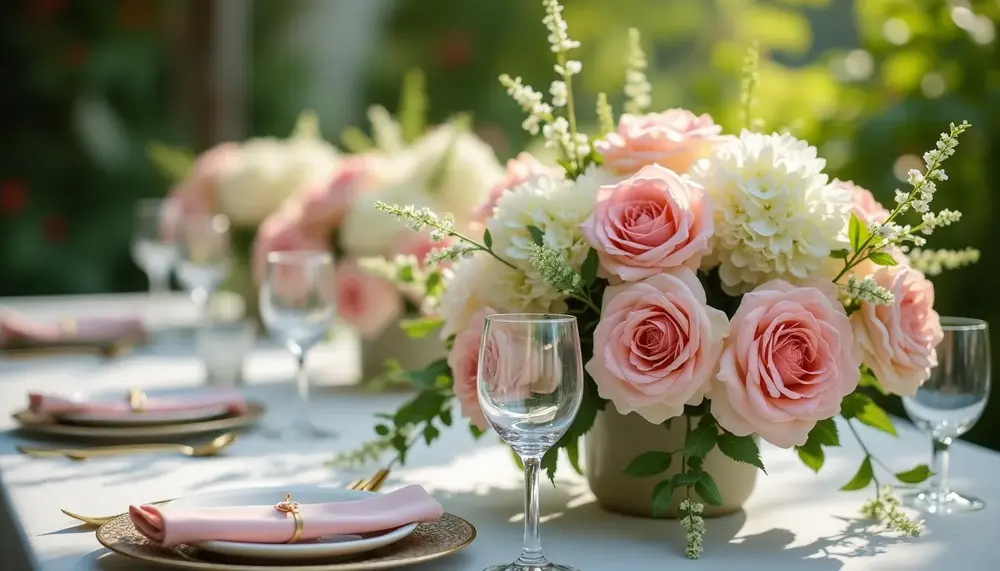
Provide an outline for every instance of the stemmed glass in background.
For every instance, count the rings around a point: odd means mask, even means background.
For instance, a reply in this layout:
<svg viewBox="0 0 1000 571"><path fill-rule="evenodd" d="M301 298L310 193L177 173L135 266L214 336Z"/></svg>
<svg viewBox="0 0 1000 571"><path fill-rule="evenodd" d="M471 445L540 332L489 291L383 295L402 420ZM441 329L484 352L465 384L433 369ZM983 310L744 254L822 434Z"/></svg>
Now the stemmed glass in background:
<svg viewBox="0 0 1000 571"><path fill-rule="evenodd" d="M151 297L165 296L170 290L169 278L172 270L179 257L179 253L173 229L165 227L175 219L170 215L171 203L161 199L142 199L136 202L134 209L134 225L131 250L134 261L148 276Z"/></svg>
<svg viewBox="0 0 1000 571"><path fill-rule="evenodd" d="M301 410L296 415L297 421L292 430L307 436L318 437L330 436L332 434L316 426L311 420L309 382L305 364L308 351L329 332L334 322L335 313L334 290L334 271L332 255L326 252L308 251L270 252L267 259L266 275L260 289L260 309L263 320L270 334L286 345L297 359L296 379Z"/></svg>
<svg viewBox="0 0 1000 571"><path fill-rule="evenodd" d="M231 260L229 221L224 215L197 215L182 217L177 224L178 242L181 254L177 269L177 277L199 307L199 318L203 320L207 315L207 307L212 295L227 276L230 268Z"/></svg>
<svg viewBox="0 0 1000 571"><path fill-rule="evenodd" d="M490 567L488 571L572 571L572 568L549 563L543 555L539 535L539 470L542 457L568 430L581 404L583 393L583 374L580 341L575 317L566 315L536 314L499 314L487 316L480 348L478 370L478 397L487 422L520 457L525 467L525 528L521 555L512 563Z"/></svg>
<svg viewBox="0 0 1000 571"><path fill-rule="evenodd" d="M911 420L932 438L932 477L927 488L907 493L903 498L904 504L927 513L949 513L974 511L984 508L984 503L979 499L961 494L950 489L948 483L949 448L954 440L966 432L977 422L985 407L990 389L990 359L988 323L976 319L949 317L941 317L944 338L937 348L938 366L932 370L930 378L919 388L915 396L903 398L903 404Z"/></svg>

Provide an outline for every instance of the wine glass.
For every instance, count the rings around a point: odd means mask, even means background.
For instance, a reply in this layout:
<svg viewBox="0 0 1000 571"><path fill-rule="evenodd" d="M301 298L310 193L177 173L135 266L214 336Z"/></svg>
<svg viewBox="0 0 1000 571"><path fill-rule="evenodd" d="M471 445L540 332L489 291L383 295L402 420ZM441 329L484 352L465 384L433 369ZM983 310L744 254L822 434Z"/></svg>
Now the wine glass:
<svg viewBox="0 0 1000 571"><path fill-rule="evenodd" d="M230 226L228 218L221 214L188 216L181 218L178 223L178 231L181 256L177 268L177 275L180 282L189 292L199 309L199 318L204 319L207 314L207 307L212 295L226 277L229 271L231 262L230 237Z"/></svg>
<svg viewBox="0 0 1000 571"><path fill-rule="evenodd" d="M928 513L957 513L980 510L986 505L981 500L952 491L948 484L949 447L954 440L969 430L978 420L985 408L990 389L990 357L988 324L982 320L954 317L941 317L944 338L937 348L938 366L931 371L931 376L917 391L915 396L903 398L903 404L911 420L932 438L932 470L934 474L925 489L910 492L903 497L904 504Z"/></svg>
<svg viewBox="0 0 1000 571"><path fill-rule="evenodd" d="M179 253L173 231L163 227L175 218L171 215L172 203L161 199L140 199L134 206L134 225L131 250L134 261L146 274L148 278L151 298L163 297L170 292L169 280L171 271L178 259Z"/></svg>
<svg viewBox="0 0 1000 571"><path fill-rule="evenodd" d="M568 430L581 404L583 392L583 374L580 341L575 317L567 315L543 314L498 314L487 316L480 347L478 370L478 398L487 422L520 457L525 468L525 527L521 555L512 563L491 567L486 571L573 571L573 568L550 563L543 555L539 535L539 470L542 457Z"/></svg>
<svg viewBox="0 0 1000 571"><path fill-rule="evenodd" d="M316 426L310 417L310 405L309 382L305 366L308 351L329 332L334 322L335 313L333 260L331 253L315 251L285 251L268 253L265 278L260 289L260 309L263 320L270 334L284 344L297 359L296 380L301 411L296 415L297 422L290 428L307 436L324 437L333 434Z"/></svg>

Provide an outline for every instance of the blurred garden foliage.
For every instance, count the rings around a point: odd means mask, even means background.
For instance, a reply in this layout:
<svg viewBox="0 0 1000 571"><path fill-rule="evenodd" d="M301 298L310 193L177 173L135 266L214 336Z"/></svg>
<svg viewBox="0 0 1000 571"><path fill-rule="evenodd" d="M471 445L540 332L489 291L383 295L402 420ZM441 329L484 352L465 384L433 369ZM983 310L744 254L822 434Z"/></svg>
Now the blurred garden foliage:
<svg viewBox="0 0 1000 571"><path fill-rule="evenodd" d="M710 113L731 131L739 127L739 76L746 47L757 40L763 56L755 115L770 129L786 129L818 146L832 176L856 181L888 204L908 169L920 166L920 156L950 123L968 119L973 125L948 169L951 178L937 195L938 206L962 210L963 221L934 235L931 246L941 248L978 247L984 254L979 264L936 277L938 310L944 315L980 316L1000 328L1000 305L992 295L1000 277L1000 214L995 200L1000 170L1000 2L993 0L628 0L564 0L571 36L584 44L577 54L585 66L577 89L582 114L592 120L596 93L604 91L620 113L628 27L639 27L650 64L654 109L679 106ZM138 196L163 195L167 186L143 155L150 139L204 149L172 108L169 96L183 76L171 75L155 23L161 3L151 0L21 0L0 3L0 98L4 133L0 145L0 295L138 290L146 283L128 257L131 203ZM523 116L496 80L506 72L544 91L553 77L538 0L433 0L395 0L381 49L371 55L366 100L395 108L404 71L419 67L426 72L430 118L439 122L459 111L472 111L478 131L504 158L533 143L519 127ZM255 0L248 134L284 134L303 105L295 97L304 72L280 50L281 26L304 1ZM1000 398L995 398L971 437L1000 450Z"/></svg>

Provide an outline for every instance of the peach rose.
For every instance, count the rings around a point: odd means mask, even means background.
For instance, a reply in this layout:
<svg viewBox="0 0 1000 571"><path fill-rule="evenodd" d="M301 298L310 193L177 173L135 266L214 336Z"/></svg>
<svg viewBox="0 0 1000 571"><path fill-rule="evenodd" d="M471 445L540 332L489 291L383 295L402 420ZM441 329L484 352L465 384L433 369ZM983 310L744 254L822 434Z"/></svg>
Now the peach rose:
<svg viewBox="0 0 1000 571"><path fill-rule="evenodd" d="M375 157L366 155L353 155L340 162L333 178L326 184L315 186L306 190L299 196L292 199L299 203L305 223L317 231L328 235L339 226L356 198L370 188L374 170L378 162Z"/></svg>
<svg viewBox="0 0 1000 571"><path fill-rule="evenodd" d="M320 251L330 251L331 243L325 235L310 232L303 220L301 210L293 206L289 206L270 215L259 228L253 246L253 253L252 262L254 275L258 282L264 279L267 256L270 252L299 250Z"/></svg>
<svg viewBox="0 0 1000 571"><path fill-rule="evenodd" d="M485 429L487 424L479 402L477 385L480 345L485 323L485 317L496 312L489 307L485 307L473 315L466 329L457 334L447 360L452 373L453 381L453 386L462 414L469 419L471 423L481 429Z"/></svg>
<svg viewBox="0 0 1000 571"><path fill-rule="evenodd" d="M374 276L364 271L354 261L346 261L338 264L335 274L335 295L338 316L356 328L363 337L370 339L377 336L401 316L404 308L401 295L392 283Z"/></svg>
<svg viewBox="0 0 1000 571"><path fill-rule="evenodd" d="M527 334L521 321L505 321L501 319L490 323L488 336L483 344L483 361L481 365L481 373L489 387L492 397L497 400L508 401L523 400L539 394L550 394L556 390L560 383L561 358L556 345L541 346Z"/></svg>
<svg viewBox="0 0 1000 571"><path fill-rule="evenodd" d="M657 424L682 414L685 404L699 404L708 390L728 328L728 322L724 313L707 305L704 288L692 270L686 269L674 274L659 274L638 282L608 287L605 292L600 320L594 333L594 356L585 366L598 386L600 396L611 400L622 415L635 411L651 423Z"/></svg>
<svg viewBox="0 0 1000 571"><path fill-rule="evenodd" d="M642 168L638 173L618 184L600 187L593 213L580 227L589 244L598 252L602 268L608 273L615 275L626 281L637 281L673 268L687 267L694 269L698 267L714 229L711 206L707 195L701 186L660 165L651 165Z"/></svg>
<svg viewBox="0 0 1000 571"><path fill-rule="evenodd" d="M492 187L487 198L474 208L473 215L473 221L484 222L493 216L494 209L499 198L503 193L522 184L535 175L544 175L557 179L562 179L565 175L563 169L548 166L542 163L529 153L523 151L514 159L507 160L505 178Z"/></svg>
<svg viewBox="0 0 1000 571"><path fill-rule="evenodd" d="M805 443L809 432L818 421L833 417L839 412L842 399L856 388L860 375L860 358L855 352L850 322L842 306L818 288L793 286L781 280L773 280L744 295L738 309L730 323L730 331L720 363L720 369L709 395L712 413L723 428L739 436L755 433L776 446L787 448Z"/></svg>
<svg viewBox="0 0 1000 571"><path fill-rule="evenodd" d="M707 114L697 116L685 109L669 109L663 112L643 115L623 114L620 118L618 132L609 134L604 138L594 142L594 147L604 160L604 167L614 174L625 176L637 173L642 167L656 163L679 173L686 173L697 160L708 155L713 145L721 139L721 126L715 124L711 116Z"/></svg>
<svg viewBox="0 0 1000 571"><path fill-rule="evenodd" d="M890 213L882 204L875 199L872 193L868 190L855 184L851 181L843 181L835 179L830 183L834 186L847 190L851 193L852 201L852 213L860 220L864 222L873 222L882 223L889 217Z"/></svg>
<svg viewBox="0 0 1000 571"><path fill-rule="evenodd" d="M890 305L876 305L862 301L860 309L850 317L855 336L862 351L862 361L875 375L888 392L903 396L913 396L920 385L929 377L931 369L937 365L936 348L943 338L939 315L933 310L934 296L934 285L918 270L903 265L880 268L870 277L895 295L895 302Z"/></svg>

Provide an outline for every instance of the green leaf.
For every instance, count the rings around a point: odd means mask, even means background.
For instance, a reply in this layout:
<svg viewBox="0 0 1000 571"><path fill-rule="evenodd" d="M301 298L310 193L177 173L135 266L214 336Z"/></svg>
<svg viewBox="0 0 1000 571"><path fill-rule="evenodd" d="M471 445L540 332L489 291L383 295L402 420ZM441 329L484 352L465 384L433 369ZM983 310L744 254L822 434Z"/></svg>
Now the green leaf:
<svg viewBox="0 0 1000 571"><path fill-rule="evenodd" d="M624 472L629 475L635 477L646 477L660 474L668 470L671 463L672 457L671 452L651 451L640 454L627 467Z"/></svg>
<svg viewBox="0 0 1000 571"><path fill-rule="evenodd" d="M426 292L429 297L434 297L440 295L443 291L442 275L440 271L430 271L427 276L424 287Z"/></svg>
<svg viewBox="0 0 1000 571"><path fill-rule="evenodd" d="M555 482L554 480L558 464L558 448L550 448L543 457L541 463L541 468L545 470L547 477L553 486L555 486Z"/></svg>
<svg viewBox="0 0 1000 571"><path fill-rule="evenodd" d="M588 286L592 285L596 279L599 266L599 258L596 251L592 247L588 252L587 256L581 267L581 276L585 285Z"/></svg>
<svg viewBox="0 0 1000 571"><path fill-rule="evenodd" d="M407 372L407 377L415 386L426 390L436 388L438 377L443 375L450 377L451 371L446 359L440 359L430 363L425 368Z"/></svg>
<svg viewBox="0 0 1000 571"><path fill-rule="evenodd" d="M874 252L868 256L868 259L877 264L883 266L895 266L899 263L889 254L884 252Z"/></svg>
<svg viewBox="0 0 1000 571"><path fill-rule="evenodd" d="M815 439L820 444L824 446L840 446L839 435L835 420L831 418L817 422L809 434L809 440Z"/></svg>
<svg viewBox="0 0 1000 571"><path fill-rule="evenodd" d="M340 139L342 144L345 149L352 153L363 153L371 150L375 148L375 142L363 131L356 127L347 127L341 133Z"/></svg>
<svg viewBox="0 0 1000 571"><path fill-rule="evenodd" d="M420 69L411 69L404 76L401 88L400 101L397 113L402 136L406 143L411 143L423 135L428 107L425 76Z"/></svg>
<svg viewBox="0 0 1000 571"><path fill-rule="evenodd" d="M917 484L924 481L934 474L926 464L920 464L910 470L896 473L895 477L901 482L912 484Z"/></svg>
<svg viewBox="0 0 1000 571"><path fill-rule="evenodd" d="M402 284L411 284L414 280L414 267L411 265L402 265L398 267L395 276L395 281L396 281Z"/></svg>
<svg viewBox="0 0 1000 571"><path fill-rule="evenodd" d="M716 444L717 438L717 427L713 424L701 425L686 436L684 451L686 456L704 457Z"/></svg>
<svg viewBox="0 0 1000 571"><path fill-rule="evenodd" d="M194 164L195 160L193 153L189 150L170 146L160 142L154 141L147 144L147 156L154 165L168 181L175 183L183 180Z"/></svg>
<svg viewBox="0 0 1000 571"><path fill-rule="evenodd" d="M470 423L469 426L470 432L475 440L481 438L486 431L483 429L481 429L475 425Z"/></svg>
<svg viewBox="0 0 1000 571"><path fill-rule="evenodd" d="M565 447L568 459L574 470L580 475L584 474L579 462L579 438Z"/></svg>
<svg viewBox="0 0 1000 571"><path fill-rule="evenodd" d="M739 437L727 432L723 432L718 438L718 446L721 452L729 458L735 461L745 463L756 467L766 472L760 456L760 452L757 444L752 435Z"/></svg>
<svg viewBox="0 0 1000 571"><path fill-rule="evenodd" d="M890 418L886 412L873 401L869 399L869 403L860 411L854 417L864 424L885 432L894 436L899 436Z"/></svg>
<svg viewBox="0 0 1000 571"><path fill-rule="evenodd" d="M872 481L874 476L872 466L871 457L866 455L855 476L846 484L840 489L843 491L853 491L860 490L868 486Z"/></svg>
<svg viewBox="0 0 1000 571"><path fill-rule="evenodd" d="M451 409L443 409L439 415L442 422L445 426L452 426L452 416Z"/></svg>
<svg viewBox="0 0 1000 571"><path fill-rule="evenodd" d="M825 454L821 446L817 441L810 439L802 446L796 446L797 453L801 461L815 472L818 472L824 464L825 460Z"/></svg>
<svg viewBox="0 0 1000 571"><path fill-rule="evenodd" d="M400 326L405 333L411 338L422 338L438 330L443 323L443 319L438 316L425 316L420 318L410 319L404 319L400 321Z"/></svg>
<svg viewBox="0 0 1000 571"><path fill-rule="evenodd" d="M652 493L652 509L654 517L662 517L669 509L675 485L672 479L665 479L656 484Z"/></svg>
<svg viewBox="0 0 1000 571"><path fill-rule="evenodd" d="M535 244L539 246L543 246L544 234L541 229L537 227L532 225L528 225L527 228L532 239Z"/></svg>
<svg viewBox="0 0 1000 571"><path fill-rule="evenodd" d="M838 249L830 252L830 257L836 259L846 259L850 252L846 249Z"/></svg>
<svg viewBox="0 0 1000 571"><path fill-rule="evenodd" d="M382 424L375 425L375 431L378 435L383 436L387 436L390 432L390 428L386 425Z"/></svg>
<svg viewBox="0 0 1000 571"><path fill-rule="evenodd" d="M394 449L401 454L405 453L407 446L407 442L405 436L401 434L396 434L391 440L390 442Z"/></svg>
<svg viewBox="0 0 1000 571"><path fill-rule="evenodd" d="M397 427L401 427L407 424L417 424L429 421L437 417L440 411L447 400L445 394L436 390L423 390L399 409L394 418Z"/></svg>
<svg viewBox="0 0 1000 571"><path fill-rule="evenodd" d="M888 394L887 392L872 372L866 368L862 366L859 382L859 386L872 388L878 391L880 394L884 395Z"/></svg>
<svg viewBox="0 0 1000 571"><path fill-rule="evenodd" d="M714 506L718 506L722 504L722 500L720 492L716 484L710 474L703 472L701 477L694 487L696 493L707 503Z"/></svg>
<svg viewBox="0 0 1000 571"><path fill-rule="evenodd" d="M849 238L853 251L857 252L862 244L867 240L869 232L866 224L865 224L858 219L856 215L851 214L849 225Z"/></svg>
<svg viewBox="0 0 1000 571"><path fill-rule="evenodd" d="M856 391L848 395L842 400L841 409L841 415L846 419L850 419L855 417L871 402L871 398L864 394Z"/></svg>
<svg viewBox="0 0 1000 571"><path fill-rule="evenodd" d="M489 229L485 229L483 236L483 243L487 249L492 249L493 241L491 233Z"/></svg>
<svg viewBox="0 0 1000 571"><path fill-rule="evenodd" d="M700 457L687 457L687 463L689 471L697 472L702 470L704 459Z"/></svg>
<svg viewBox="0 0 1000 571"><path fill-rule="evenodd" d="M697 471L689 470L689 471L676 475L673 479L676 486L679 487L695 485L703 476L705 472L698 470Z"/></svg>
<svg viewBox="0 0 1000 571"><path fill-rule="evenodd" d="M426 444L429 445L440 435L440 431L431 423L429 421L426 425L423 433Z"/></svg>

